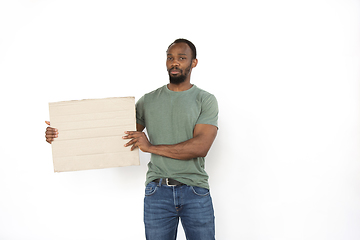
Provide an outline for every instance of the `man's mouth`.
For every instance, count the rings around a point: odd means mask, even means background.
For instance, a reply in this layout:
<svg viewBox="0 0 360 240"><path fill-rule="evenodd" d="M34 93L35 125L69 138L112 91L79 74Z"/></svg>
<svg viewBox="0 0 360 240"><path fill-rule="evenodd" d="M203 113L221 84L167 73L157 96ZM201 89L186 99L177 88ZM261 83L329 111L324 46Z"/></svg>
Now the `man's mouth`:
<svg viewBox="0 0 360 240"><path fill-rule="evenodd" d="M170 69L169 73L170 71L170 74L175 74L173 75L181 73L181 70L180 69L176 69L172 68L174 69Z"/></svg>

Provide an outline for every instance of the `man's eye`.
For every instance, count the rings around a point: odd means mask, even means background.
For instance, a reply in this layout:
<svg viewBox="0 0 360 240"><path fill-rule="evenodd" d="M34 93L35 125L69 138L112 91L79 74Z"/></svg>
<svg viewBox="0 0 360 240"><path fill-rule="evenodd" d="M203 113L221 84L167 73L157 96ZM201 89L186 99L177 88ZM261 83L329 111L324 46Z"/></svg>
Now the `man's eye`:
<svg viewBox="0 0 360 240"><path fill-rule="evenodd" d="M170 61L174 59L172 57L168 57L167 60Z"/></svg>
<svg viewBox="0 0 360 240"><path fill-rule="evenodd" d="M179 60L185 60L187 58L180 57Z"/></svg>

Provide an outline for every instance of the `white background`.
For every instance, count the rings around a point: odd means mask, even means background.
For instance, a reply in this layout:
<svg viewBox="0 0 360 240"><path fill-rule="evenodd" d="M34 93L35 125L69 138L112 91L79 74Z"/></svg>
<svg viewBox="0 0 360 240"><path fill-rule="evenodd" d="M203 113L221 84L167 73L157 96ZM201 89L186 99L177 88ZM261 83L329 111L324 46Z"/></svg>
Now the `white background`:
<svg viewBox="0 0 360 240"><path fill-rule="evenodd" d="M165 52L169 44L178 37L188 38L197 46L199 63L192 76L192 83L216 95L220 107L218 135L206 160L215 210L217 239L275 240L360 240L360 79L360 2L355 0L193 1L146 1L14 0L1 0L0 5L0 100L1 107L0 144L0 239L9 240L50 240L144 239L143 214L143 198L145 177L149 156L141 153L141 166L62 173L54 173L50 145L45 142L44 133L48 117L48 102L92 98L134 96L138 99L144 94L169 82L165 66ZM178 239L186 239L180 227Z"/></svg>

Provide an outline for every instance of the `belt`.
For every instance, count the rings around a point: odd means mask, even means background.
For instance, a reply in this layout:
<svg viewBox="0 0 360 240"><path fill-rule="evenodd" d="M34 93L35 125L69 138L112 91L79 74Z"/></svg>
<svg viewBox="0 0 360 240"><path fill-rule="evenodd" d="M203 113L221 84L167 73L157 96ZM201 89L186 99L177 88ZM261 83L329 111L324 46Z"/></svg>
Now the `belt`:
<svg viewBox="0 0 360 240"><path fill-rule="evenodd" d="M174 186L178 186L187 185L185 184L184 184L176 180L169 178L161 178L159 179L154 180L155 183L159 183L161 179L162 179L161 184L161 185Z"/></svg>

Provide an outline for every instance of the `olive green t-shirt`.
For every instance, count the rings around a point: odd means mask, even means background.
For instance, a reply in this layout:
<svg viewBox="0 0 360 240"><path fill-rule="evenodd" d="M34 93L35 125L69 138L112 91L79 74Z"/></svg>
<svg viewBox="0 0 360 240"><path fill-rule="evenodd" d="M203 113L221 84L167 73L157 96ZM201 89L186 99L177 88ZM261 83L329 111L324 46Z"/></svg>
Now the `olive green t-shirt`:
<svg viewBox="0 0 360 240"><path fill-rule="evenodd" d="M201 89L194 85L188 90L179 92L172 91L168 89L167 85L146 94L137 101L136 106L136 113L137 123L145 126L148 134L149 140L153 145L159 145L163 144L168 145L176 144L193 138L193 131L196 124L209 124L217 127L218 113L218 106L216 98L211 94ZM205 165L205 158L200 157L189 160L180 160L161 156L155 154L151 154L151 159L148 165L146 184L158 178L171 178L188 185L201 187L209 189L208 176L204 169Z"/></svg>

